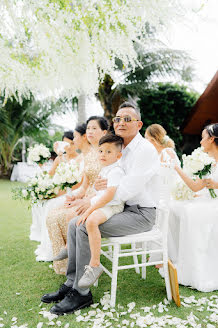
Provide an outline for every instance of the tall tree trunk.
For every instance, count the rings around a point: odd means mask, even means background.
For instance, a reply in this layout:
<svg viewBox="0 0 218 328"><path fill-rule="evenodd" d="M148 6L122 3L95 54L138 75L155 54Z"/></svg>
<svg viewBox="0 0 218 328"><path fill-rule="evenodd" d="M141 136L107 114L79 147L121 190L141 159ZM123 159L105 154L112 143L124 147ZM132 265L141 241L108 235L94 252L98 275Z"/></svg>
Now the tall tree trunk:
<svg viewBox="0 0 218 328"><path fill-rule="evenodd" d="M80 124L85 123L87 119L86 114L86 96L83 94L78 97L78 124Z"/></svg>

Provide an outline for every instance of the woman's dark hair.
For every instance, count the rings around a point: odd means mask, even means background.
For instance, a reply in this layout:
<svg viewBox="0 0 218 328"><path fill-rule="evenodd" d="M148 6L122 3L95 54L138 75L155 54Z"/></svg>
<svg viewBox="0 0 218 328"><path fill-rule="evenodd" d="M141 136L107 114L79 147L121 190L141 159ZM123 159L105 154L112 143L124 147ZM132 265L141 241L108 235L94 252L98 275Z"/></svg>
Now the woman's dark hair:
<svg viewBox="0 0 218 328"><path fill-rule="evenodd" d="M85 123L81 124L78 124L75 129L75 131L77 131L82 137L86 132L86 130L87 124Z"/></svg>
<svg viewBox="0 0 218 328"><path fill-rule="evenodd" d="M214 141L217 146L218 146L218 123L214 123L214 124L207 125L205 128L207 132L210 137L214 137Z"/></svg>
<svg viewBox="0 0 218 328"><path fill-rule="evenodd" d="M71 130L64 132L64 134L62 138L62 140L65 138L67 138L71 140L75 139L74 138L74 134L72 130Z"/></svg>
<svg viewBox="0 0 218 328"><path fill-rule="evenodd" d="M90 116L86 122L87 126L89 122L93 120L98 122L99 126L102 129L100 130L106 131L104 130L108 131L109 127L109 123L108 123L107 119L103 118L105 117L97 116L91 116L91 118Z"/></svg>

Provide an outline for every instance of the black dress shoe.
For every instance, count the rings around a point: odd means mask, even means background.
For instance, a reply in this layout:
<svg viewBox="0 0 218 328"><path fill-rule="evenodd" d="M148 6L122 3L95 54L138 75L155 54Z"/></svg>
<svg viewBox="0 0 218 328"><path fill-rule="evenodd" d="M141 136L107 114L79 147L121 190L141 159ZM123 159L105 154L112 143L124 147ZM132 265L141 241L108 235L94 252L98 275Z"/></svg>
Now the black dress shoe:
<svg viewBox="0 0 218 328"><path fill-rule="evenodd" d="M41 301L45 303L49 303L56 302L63 300L69 291L72 290L72 287L69 287L64 284L62 284L60 288L57 292L49 293L42 296Z"/></svg>
<svg viewBox="0 0 218 328"><path fill-rule="evenodd" d="M92 303L93 305L93 301L91 292L84 296L80 294L77 290L73 289L65 296L65 297L61 302L53 306L50 310L51 313L59 315L63 315L65 313L69 314L74 312L74 311L87 307L89 307Z"/></svg>

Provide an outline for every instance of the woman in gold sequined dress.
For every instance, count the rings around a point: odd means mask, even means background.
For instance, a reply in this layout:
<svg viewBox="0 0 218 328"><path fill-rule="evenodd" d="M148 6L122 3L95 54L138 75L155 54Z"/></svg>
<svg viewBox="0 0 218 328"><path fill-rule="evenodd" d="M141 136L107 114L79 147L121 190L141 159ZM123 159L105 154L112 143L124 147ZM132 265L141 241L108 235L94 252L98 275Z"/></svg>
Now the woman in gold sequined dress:
<svg viewBox="0 0 218 328"><path fill-rule="evenodd" d="M75 131L74 142L79 150L80 149L83 155L84 161L84 172L82 185L76 195L70 197L66 197L66 201L64 206L52 210L48 215L46 220L49 236L52 242L53 254L54 257L58 255L61 249L66 246L67 238L67 226L66 221L68 221L74 217L82 214L87 208L89 203L89 199L95 194L93 185L101 169L98 159L98 143L101 137L107 133L108 129L108 123L103 117L93 116L87 120L86 135L82 135L77 131ZM65 274L67 262L67 259L60 261L54 261L53 264L54 269L57 274Z"/></svg>

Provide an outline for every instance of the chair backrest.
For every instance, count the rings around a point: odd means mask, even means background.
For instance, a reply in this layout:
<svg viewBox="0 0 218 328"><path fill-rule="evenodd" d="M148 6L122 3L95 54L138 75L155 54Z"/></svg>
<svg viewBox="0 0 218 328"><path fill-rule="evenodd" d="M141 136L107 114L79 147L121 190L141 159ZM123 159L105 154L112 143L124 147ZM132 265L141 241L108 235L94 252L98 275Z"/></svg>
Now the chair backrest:
<svg viewBox="0 0 218 328"><path fill-rule="evenodd" d="M163 235L167 238L168 225L169 209L169 204L171 196L171 188L174 169L169 166L168 164L162 163L161 162L160 173L160 200L157 209L156 219L155 226L162 231Z"/></svg>
<svg viewBox="0 0 218 328"><path fill-rule="evenodd" d="M160 201L156 211L156 217L155 226L162 232L163 236L163 237L167 239L168 227L169 209L167 205L162 201Z"/></svg>

